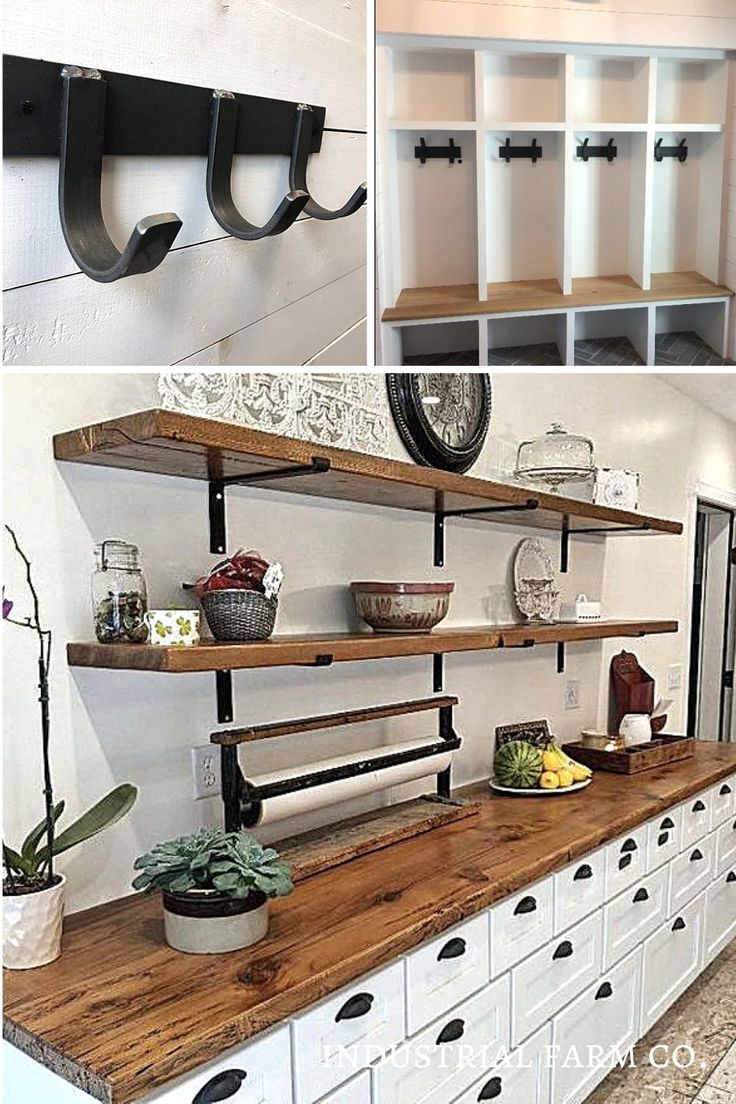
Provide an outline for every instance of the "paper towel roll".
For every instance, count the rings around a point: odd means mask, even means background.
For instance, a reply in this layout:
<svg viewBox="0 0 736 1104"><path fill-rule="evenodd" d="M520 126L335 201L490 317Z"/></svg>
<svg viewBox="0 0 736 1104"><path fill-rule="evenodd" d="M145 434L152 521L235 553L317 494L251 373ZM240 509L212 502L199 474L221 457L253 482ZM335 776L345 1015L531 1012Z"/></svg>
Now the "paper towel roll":
<svg viewBox="0 0 736 1104"><path fill-rule="evenodd" d="M261 804L257 825L265 825L309 812L390 787L439 773L450 765L453 751L449 750L441 754L395 765L381 770L367 771L356 776L266 799ZM413 740L369 749L306 765L298 774L312 773L377 757L417 748L430 746L438 741L433 737ZM295 777L294 768L248 777L247 784L257 787Z"/></svg>

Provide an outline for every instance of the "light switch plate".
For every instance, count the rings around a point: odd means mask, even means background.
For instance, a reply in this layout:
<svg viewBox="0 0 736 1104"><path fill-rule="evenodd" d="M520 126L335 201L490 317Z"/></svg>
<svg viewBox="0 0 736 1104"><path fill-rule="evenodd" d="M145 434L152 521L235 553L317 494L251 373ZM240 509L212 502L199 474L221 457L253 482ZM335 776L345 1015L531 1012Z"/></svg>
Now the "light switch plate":
<svg viewBox="0 0 736 1104"><path fill-rule="evenodd" d="M673 691L681 689L682 685L682 666L679 664L669 665L667 672L667 691Z"/></svg>

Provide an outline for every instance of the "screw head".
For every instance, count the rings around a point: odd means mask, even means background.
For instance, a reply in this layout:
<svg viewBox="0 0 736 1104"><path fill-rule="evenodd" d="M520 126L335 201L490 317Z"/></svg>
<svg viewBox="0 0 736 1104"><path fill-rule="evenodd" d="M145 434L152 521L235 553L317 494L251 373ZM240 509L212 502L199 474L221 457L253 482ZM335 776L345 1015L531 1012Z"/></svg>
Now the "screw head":
<svg viewBox="0 0 736 1104"><path fill-rule="evenodd" d="M33 102L27 99L22 101L20 105L20 109L22 113L29 115L35 113L35 106Z"/></svg>

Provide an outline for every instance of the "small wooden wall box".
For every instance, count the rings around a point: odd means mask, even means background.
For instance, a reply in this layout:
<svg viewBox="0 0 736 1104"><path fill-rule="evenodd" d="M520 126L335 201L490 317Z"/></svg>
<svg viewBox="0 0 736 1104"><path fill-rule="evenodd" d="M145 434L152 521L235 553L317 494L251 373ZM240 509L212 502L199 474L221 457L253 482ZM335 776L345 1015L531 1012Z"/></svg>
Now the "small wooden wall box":
<svg viewBox="0 0 736 1104"><path fill-rule="evenodd" d="M654 707L654 679L641 667L634 653L623 651L611 659L611 713L609 731L618 732L622 718L629 713L651 715Z"/></svg>
<svg viewBox="0 0 736 1104"><path fill-rule="evenodd" d="M617 751L607 751L587 746L581 742L565 743L564 748L568 755L592 769L625 774L634 774L689 758L694 756L695 740L689 737L676 735L662 735L647 743L636 745Z"/></svg>

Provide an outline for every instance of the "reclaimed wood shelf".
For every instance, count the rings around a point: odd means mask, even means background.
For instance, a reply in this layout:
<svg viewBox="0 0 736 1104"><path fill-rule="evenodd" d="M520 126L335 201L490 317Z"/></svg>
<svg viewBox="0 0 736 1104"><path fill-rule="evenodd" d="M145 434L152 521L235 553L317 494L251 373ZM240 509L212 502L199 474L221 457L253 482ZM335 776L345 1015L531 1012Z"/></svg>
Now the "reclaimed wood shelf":
<svg viewBox="0 0 736 1104"><path fill-rule="evenodd" d="M325 664L325 655L335 662L443 654L457 652L527 647L539 644L565 643L678 632L678 622L673 620L623 620L575 624L525 625L509 624L440 629L427 633L398 634L350 633L275 636L263 642L233 643L206 642L195 646L164 646L141 644L102 644L95 642L68 643L67 659L70 666L177 673Z"/></svg>
<svg viewBox="0 0 736 1104"><path fill-rule="evenodd" d="M292 896L272 902L269 933L260 943L241 951L211 956L184 955L165 945L160 896L133 896L64 918L64 954L40 969L4 972L4 1035L15 1046L105 1104L130 1104L237 1045L496 903L732 774L736 768L736 746L699 742L693 759L650 772L645 781L597 773L590 788L565 800L518 799L491 794L486 782L459 791L456 796L480 802L480 813L300 882Z"/></svg>
<svg viewBox="0 0 736 1104"><path fill-rule="evenodd" d="M473 520L561 531L607 533L635 529L640 532L681 534L682 524L640 513L610 508L522 486L462 475L276 435L210 419L158 409L153 409L55 435L53 444L56 460L211 481L249 476L249 486L260 487L258 476L263 476L263 488L433 514L508 505L509 511L500 510L486 517L476 514ZM273 478L273 473L287 466L310 464L315 455L330 461L327 471ZM532 497L538 504L534 510L518 511Z"/></svg>
<svg viewBox="0 0 736 1104"><path fill-rule="evenodd" d="M572 294L564 295L558 282L553 279L488 284L488 299L479 300L477 284L402 289L394 307L387 308L382 315L383 322L393 322L506 313L523 313L541 310L561 310L591 307L672 302L676 301L732 297L734 292L723 286L717 285L696 272L653 274L650 290L645 291L628 275L574 279Z"/></svg>

